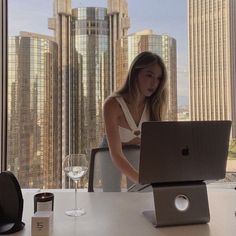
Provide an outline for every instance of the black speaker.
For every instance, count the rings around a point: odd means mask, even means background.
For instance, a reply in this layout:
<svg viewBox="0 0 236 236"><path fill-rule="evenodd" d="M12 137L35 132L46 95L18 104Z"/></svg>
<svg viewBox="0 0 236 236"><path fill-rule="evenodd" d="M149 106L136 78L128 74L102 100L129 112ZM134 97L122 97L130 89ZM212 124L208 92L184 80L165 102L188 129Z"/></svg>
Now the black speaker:
<svg viewBox="0 0 236 236"><path fill-rule="evenodd" d="M10 234L18 231L22 229L23 229L25 224L22 222L23 204L23 199L21 189L19 184L16 178L12 173L8 171L3 171L5 172L0 173L0 234Z"/></svg>

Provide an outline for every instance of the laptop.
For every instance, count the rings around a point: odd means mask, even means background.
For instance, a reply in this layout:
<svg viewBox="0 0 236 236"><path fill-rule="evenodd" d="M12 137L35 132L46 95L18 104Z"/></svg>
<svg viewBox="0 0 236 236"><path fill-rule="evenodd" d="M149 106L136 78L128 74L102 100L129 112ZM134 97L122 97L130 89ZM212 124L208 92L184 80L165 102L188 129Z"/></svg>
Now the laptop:
<svg viewBox="0 0 236 236"><path fill-rule="evenodd" d="M141 184L178 182L225 179L225 175L231 125L231 121L227 121L186 121L180 122L176 121L158 122L144 122L142 125L141 148L140 152L139 181Z"/></svg>
<svg viewBox="0 0 236 236"><path fill-rule="evenodd" d="M143 212L144 216L157 227L191 224L201 224L210 222L210 215L205 180L214 180L223 179L225 176L231 125L231 121L195 121L171 122L146 122L142 124L141 147L140 153L139 176L139 182L144 185L152 184L155 211L148 209Z"/></svg>

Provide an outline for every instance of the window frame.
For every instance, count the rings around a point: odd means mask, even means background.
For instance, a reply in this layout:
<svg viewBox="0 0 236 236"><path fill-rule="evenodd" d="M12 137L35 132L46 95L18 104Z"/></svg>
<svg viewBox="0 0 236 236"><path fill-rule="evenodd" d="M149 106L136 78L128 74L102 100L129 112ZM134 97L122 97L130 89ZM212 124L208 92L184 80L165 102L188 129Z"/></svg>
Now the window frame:
<svg viewBox="0 0 236 236"><path fill-rule="evenodd" d="M4 0L0 1L0 25L2 26L0 29L0 172L1 172L7 169L7 159L6 161L7 155L6 156L7 151L7 78L8 74L7 61L8 46L7 42L8 36L8 0Z"/></svg>

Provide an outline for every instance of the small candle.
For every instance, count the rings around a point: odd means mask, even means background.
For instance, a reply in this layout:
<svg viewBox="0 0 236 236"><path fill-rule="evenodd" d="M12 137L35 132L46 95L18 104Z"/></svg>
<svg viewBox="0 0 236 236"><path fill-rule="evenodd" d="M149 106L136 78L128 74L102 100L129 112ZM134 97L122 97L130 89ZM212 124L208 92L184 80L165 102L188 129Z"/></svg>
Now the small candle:
<svg viewBox="0 0 236 236"><path fill-rule="evenodd" d="M38 211L53 211L54 205L54 195L53 193L45 192L43 193L39 193L35 195L34 196L34 213Z"/></svg>

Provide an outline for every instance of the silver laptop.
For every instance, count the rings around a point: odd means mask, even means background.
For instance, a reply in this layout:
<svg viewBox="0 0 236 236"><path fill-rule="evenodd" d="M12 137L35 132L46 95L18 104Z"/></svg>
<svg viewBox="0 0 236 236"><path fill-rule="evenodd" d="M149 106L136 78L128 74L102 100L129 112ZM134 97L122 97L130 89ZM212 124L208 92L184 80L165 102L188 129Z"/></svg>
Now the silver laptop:
<svg viewBox="0 0 236 236"><path fill-rule="evenodd" d="M223 179L225 175L229 141L231 125L231 121L188 121L184 122L146 122L142 125L141 148L140 152L139 181L142 184L152 184L154 199L155 211L146 209L142 214L157 227L190 224L206 223L210 221L210 216L206 186L203 180L212 180Z"/></svg>
<svg viewBox="0 0 236 236"><path fill-rule="evenodd" d="M182 122L144 122L142 126L141 147L140 155L139 178L139 182L142 184L156 183L177 182L211 180L223 179L225 175L229 141L231 125L231 121L186 121Z"/></svg>

